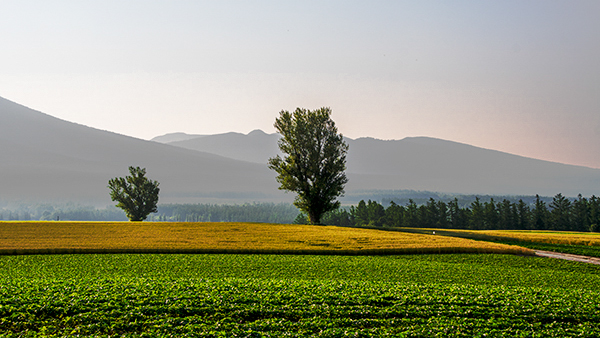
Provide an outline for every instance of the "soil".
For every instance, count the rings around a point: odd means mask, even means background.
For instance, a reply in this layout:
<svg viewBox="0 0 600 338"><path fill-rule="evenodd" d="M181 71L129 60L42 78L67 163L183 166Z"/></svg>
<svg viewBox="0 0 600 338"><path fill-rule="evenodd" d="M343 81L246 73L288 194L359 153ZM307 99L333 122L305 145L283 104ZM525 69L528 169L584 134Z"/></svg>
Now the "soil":
<svg viewBox="0 0 600 338"><path fill-rule="evenodd" d="M536 255L540 257L547 257L551 258L568 260L600 265L600 258L587 256L577 255L548 251L534 250Z"/></svg>

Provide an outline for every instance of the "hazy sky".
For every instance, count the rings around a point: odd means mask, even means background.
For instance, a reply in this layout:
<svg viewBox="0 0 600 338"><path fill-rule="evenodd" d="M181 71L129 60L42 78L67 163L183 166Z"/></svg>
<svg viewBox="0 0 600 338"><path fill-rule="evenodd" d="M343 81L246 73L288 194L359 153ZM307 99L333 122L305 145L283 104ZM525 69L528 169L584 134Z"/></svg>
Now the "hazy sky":
<svg viewBox="0 0 600 338"><path fill-rule="evenodd" d="M246 133L257 128L274 133L273 122L281 109L330 107L339 130L350 138L369 136L384 139L401 139L410 135L435 137L542 159L600 168L600 1L553 0L394 1L52 1L0 0L0 96L66 120L145 139L171 132L211 134L233 131Z"/></svg>

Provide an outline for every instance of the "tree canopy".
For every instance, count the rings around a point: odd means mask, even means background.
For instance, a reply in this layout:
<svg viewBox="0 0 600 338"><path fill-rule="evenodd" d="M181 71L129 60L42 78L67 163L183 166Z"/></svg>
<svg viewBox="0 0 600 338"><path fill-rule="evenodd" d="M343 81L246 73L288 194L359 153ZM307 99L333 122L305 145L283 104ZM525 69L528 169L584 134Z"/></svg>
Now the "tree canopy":
<svg viewBox="0 0 600 338"><path fill-rule="evenodd" d="M151 180L145 177L147 169L138 167L129 167L130 176L113 178L108 183L111 199L117 202L116 206L123 209L130 221L144 221L150 213L157 212L157 207L159 191L159 182Z"/></svg>
<svg viewBox="0 0 600 338"><path fill-rule="evenodd" d="M344 193L344 186L348 180L345 174L348 146L343 139L343 135L339 134L334 122L330 117L332 109L325 107L313 111L301 108L297 108L293 113L282 110L274 125L276 129L282 136L278 144L281 151L285 154L283 159L279 155L269 159L269 167L278 173L277 180L280 184L279 189L297 193L294 205L307 214L310 222L314 224L319 224L324 213L338 208L340 203L335 199Z"/></svg>

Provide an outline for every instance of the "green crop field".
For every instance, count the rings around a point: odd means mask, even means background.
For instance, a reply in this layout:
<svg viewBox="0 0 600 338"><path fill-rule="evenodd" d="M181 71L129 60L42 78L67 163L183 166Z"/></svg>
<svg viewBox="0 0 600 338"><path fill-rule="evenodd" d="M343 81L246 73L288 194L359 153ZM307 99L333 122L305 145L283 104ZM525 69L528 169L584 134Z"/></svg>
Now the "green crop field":
<svg viewBox="0 0 600 338"><path fill-rule="evenodd" d="M561 337L570 336L593 337L600 335L600 269L594 265L535 257L492 254L469 254L370 256L267 255L106 254L102 255L29 255L0 257L0 337L64 336L175 337L187 336L210 337L356 337L379 336L412 337L497 337Z"/></svg>
<svg viewBox="0 0 600 338"><path fill-rule="evenodd" d="M409 337L494 337L599 336L600 330L600 268L595 265L532 257L529 249L495 243L421 233L334 227L235 223L0 222L0 284L0 337L96 336L143 337L185 336L210 337L357 337L380 336ZM113 254L109 252L154 252L170 254ZM264 252L270 255L237 254L233 252ZM107 252L103 254L64 254L70 252ZM199 254L220 251L230 254ZM278 251L295 255L277 255ZM414 253L446 253L426 255Z"/></svg>

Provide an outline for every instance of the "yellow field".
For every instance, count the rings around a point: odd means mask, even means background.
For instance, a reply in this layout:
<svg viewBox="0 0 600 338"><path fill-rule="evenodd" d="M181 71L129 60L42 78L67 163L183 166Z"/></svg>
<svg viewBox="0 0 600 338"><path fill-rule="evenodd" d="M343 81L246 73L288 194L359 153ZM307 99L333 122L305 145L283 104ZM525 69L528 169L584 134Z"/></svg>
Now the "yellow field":
<svg viewBox="0 0 600 338"><path fill-rule="evenodd" d="M457 253L461 252L484 253L504 253L530 255L533 251L521 247L477 241L461 238L369 229L322 226L249 223L169 223L149 222L143 223L121 222L0 222L0 254L68 253L149 252L230 253L278 253L301 254L392 254L415 253Z"/></svg>
<svg viewBox="0 0 600 338"><path fill-rule="evenodd" d="M515 240L553 244L576 245L600 246L600 233L568 232L551 231L529 230L480 230L430 229L404 228L405 230L417 233L431 233L434 231L439 235L488 240Z"/></svg>
<svg viewBox="0 0 600 338"><path fill-rule="evenodd" d="M540 231L500 231L481 231L481 233L487 236L500 237L510 239L514 239L535 242L554 244L579 245L600 246L600 233L566 232Z"/></svg>

